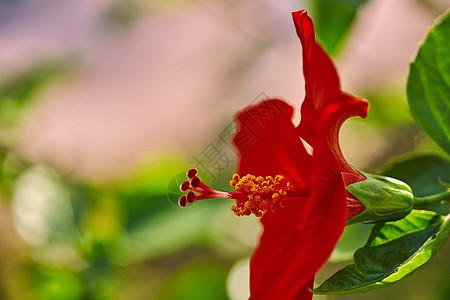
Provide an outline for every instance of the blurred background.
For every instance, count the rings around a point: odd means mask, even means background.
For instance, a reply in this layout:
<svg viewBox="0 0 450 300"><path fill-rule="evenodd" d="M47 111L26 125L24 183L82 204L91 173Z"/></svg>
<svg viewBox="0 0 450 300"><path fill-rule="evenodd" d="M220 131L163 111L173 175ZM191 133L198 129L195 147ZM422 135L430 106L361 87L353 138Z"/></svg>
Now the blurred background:
<svg viewBox="0 0 450 300"><path fill-rule="evenodd" d="M269 97L281 97L298 109L304 96L300 45L290 16L291 11L307 8L315 23L318 38L334 58L339 70L344 90L369 99L371 106L367 120L349 120L341 131L341 144L347 160L365 171L376 172L396 158L410 152L437 153L441 151L414 122L407 105L405 89L409 66L429 28L437 17L449 8L446 0L373 0L369 1L303 0L170 0L39 0L33 1L1 0L0 8L0 299L245 299L248 295L248 261L259 236L259 222L255 217L235 217L226 200L206 201L182 209L177 206L178 186L188 168L198 167L202 178L216 187L225 189L236 164L236 153L228 141L234 130L233 115L253 102ZM438 256L412 276L389 288L363 295L315 297L321 299L449 299L449 245ZM316 278L320 283L351 260L352 251L365 243L371 225L351 225L329 262Z"/></svg>

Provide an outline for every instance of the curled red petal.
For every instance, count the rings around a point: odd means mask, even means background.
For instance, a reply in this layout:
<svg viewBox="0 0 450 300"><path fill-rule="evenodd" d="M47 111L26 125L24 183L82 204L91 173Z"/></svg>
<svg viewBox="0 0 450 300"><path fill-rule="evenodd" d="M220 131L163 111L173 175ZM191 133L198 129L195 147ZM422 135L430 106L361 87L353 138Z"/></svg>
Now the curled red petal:
<svg viewBox="0 0 450 300"><path fill-rule="evenodd" d="M298 37L301 41L303 57L303 69L305 80L305 97L301 109L302 118L299 127L302 137L313 147L312 138L316 122L315 112L324 104L324 98L330 91L339 90L340 86L339 79L333 63L321 46L315 40L314 26L311 19L307 14L306 10L294 12L292 14Z"/></svg>
<svg viewBox="0 0 450 300"><path fill-rule="evenodd" d="M358 116L362 118L366 117L368 108L368 104L367 100L361 98L357 98L339 91L328 94L327 103L321 110L316 112L317 124L313 135L314 145L314 158L323 161L326 167L337 176L342 172L354 173L360 176L361 180L365 178L352 168L345 159L341 151L339 143L339 131L344 121L351 117Z"/></svg>
<svg viewBox="0 0 450 300"><path fill-rule="evenodd" d="M337 174L341 172L351 172L358 173L348 165L341 152L338 141L338 133L343 122L350 117L358 116L362 118L366 118L368 107L368 103L365 99L354 97L341 91L339 79L335 66L330 58L323 49L315 40L314 28L313 23L305 10L292 13L297 35L301 41L303 54L303 66L305 81L305 97L301 107L301 121L297 128L299 135L314 148L315 156L321 156L326 166Z"/></svg>

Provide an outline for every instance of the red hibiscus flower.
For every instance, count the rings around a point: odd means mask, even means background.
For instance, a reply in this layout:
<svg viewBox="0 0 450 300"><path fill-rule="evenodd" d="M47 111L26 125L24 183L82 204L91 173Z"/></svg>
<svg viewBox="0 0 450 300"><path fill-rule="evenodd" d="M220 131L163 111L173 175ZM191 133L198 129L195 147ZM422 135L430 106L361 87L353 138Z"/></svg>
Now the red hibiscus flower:
<svg viewBox="0 0 450 300"><path fill-rule="evenodd" d="M259 244L250 262L250 299L310 299L315 274L329 257L342 233L348 219L364 210L364 206L346 190L346 186L366 179L346 162L340 150L338 136L341 125L347 118L355 116L366 118L368 104L366 100L354 97L341 91L338 75L332 61L315 39L313 23L305 11L293 12L295 27L303 48L303 67L306 94L301 109L301 120L297 128L292 122L293 108L281 100L271 99L246 109L237 115L238 131L233 140L240 153L238 171L230 184L235 187L235 192L219 192L207 186L197 177L194 169L188 172L189 181L185 181L180 188L184 191L191 190L179 200L181 206L205 198L234 198L236 205L231 208L238 215L254 214L261 217L263 229ZM308 153L301 139L312 147L312 154Z"/></svg>

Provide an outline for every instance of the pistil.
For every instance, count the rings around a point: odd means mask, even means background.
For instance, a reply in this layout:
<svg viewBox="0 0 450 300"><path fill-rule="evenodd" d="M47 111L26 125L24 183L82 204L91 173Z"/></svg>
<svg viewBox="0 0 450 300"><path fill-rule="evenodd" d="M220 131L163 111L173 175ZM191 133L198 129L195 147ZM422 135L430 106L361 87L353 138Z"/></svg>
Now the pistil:
<svg viewBox="0 0 450 300"><path fill-rule="evenodd" d="M296 189L281 175L261 177L248 174L241 178L238 174L234 174L230 182L230 186L236 191L228 192L220 191L212 188L205 184L197 175L197 169L192 169L187 172L188 180L184 181L179 188L187 194L179 198L179 205L183 207L198 200L220 198L231 199L235 201L235 205L231 206L231 210L238 216L249 215L253 214L259 218L267 210L276 211L281 208L284 208L287 200L291 197L302 197L309 196L309 191Z"/></svg>

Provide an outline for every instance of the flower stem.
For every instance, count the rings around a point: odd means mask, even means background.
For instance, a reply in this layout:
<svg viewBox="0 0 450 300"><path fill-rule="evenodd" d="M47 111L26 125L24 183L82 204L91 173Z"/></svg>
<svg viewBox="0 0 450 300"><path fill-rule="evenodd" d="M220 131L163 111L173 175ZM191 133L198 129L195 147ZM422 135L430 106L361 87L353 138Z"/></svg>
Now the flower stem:
<svg viewBox="0 0 450 300"><path fill-rule="evenodd" d="M428 196L420 197L415 197L414 200L414 208L425 208L433 204L446 202L450 200L450 191L446 191L440 193Z"/></svg>

